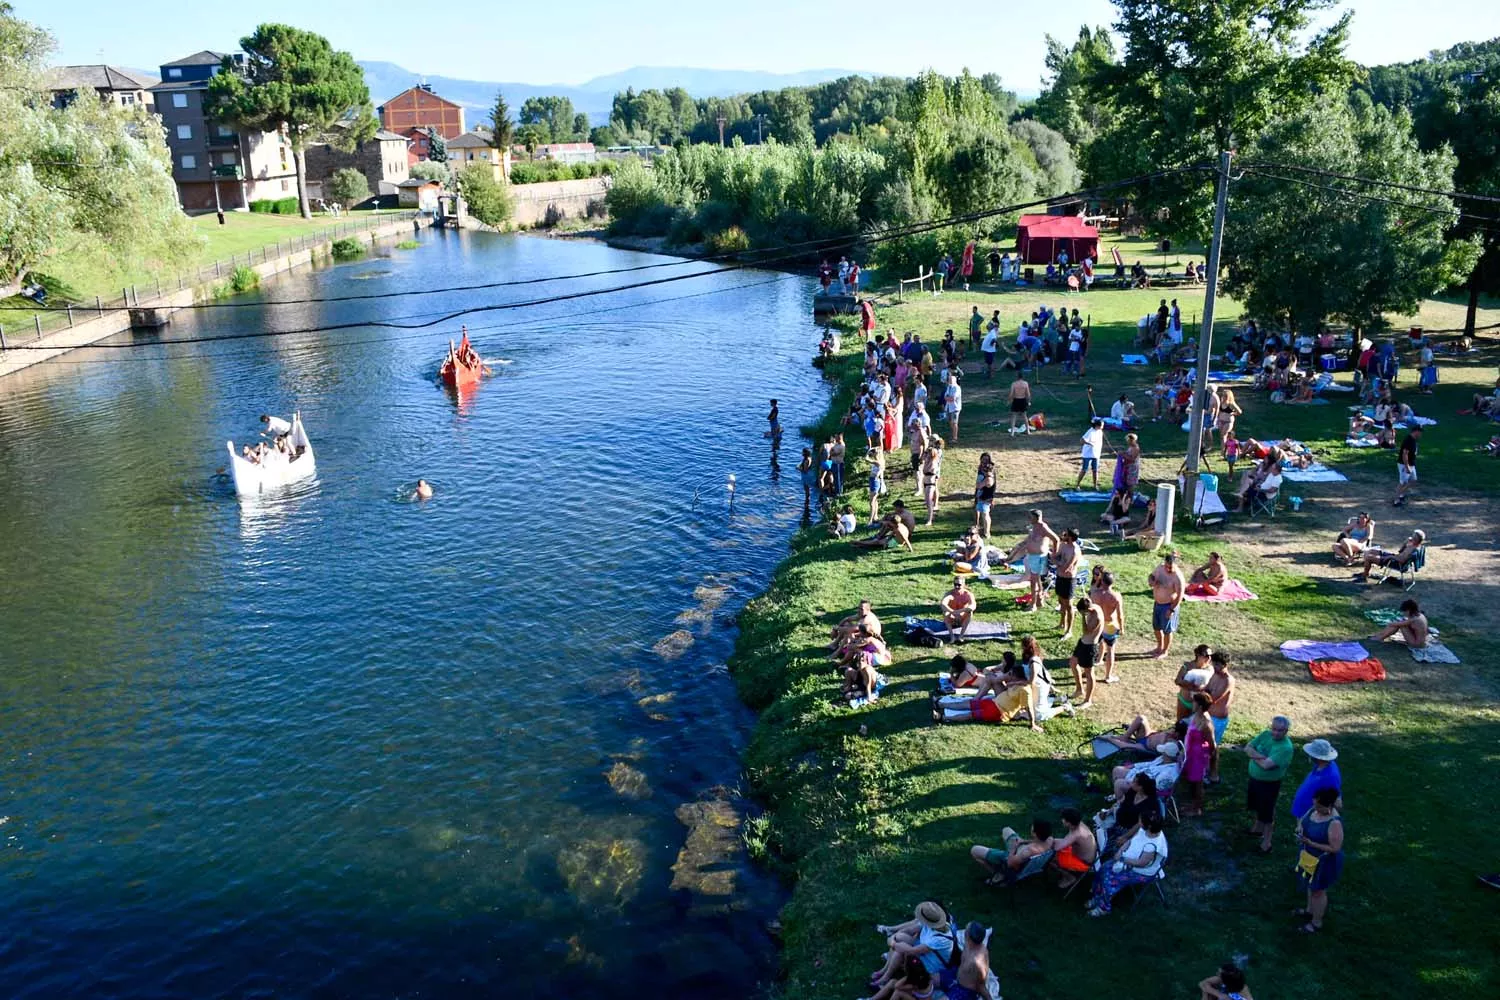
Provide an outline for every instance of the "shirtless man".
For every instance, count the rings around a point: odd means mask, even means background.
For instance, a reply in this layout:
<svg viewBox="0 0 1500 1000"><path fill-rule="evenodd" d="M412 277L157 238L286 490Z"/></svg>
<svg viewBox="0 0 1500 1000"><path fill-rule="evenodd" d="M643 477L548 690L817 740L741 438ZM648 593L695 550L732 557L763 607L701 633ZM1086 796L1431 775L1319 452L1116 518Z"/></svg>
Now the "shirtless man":
<svg viewBox="0 0 1500 1000"><path fill-rule="evenodd" d="M881 520L880 527L875 535L865 539L852 540L850 544L857 548L880 549L889 548L893 541L911 551L912 547L910 540L916 525L915 515L905 508L903 501L897 499L893 506L893 510Z"/></svg>
<svg viewBox="0 0 1500 1000"><path fill-rule="evenodd" d="M1104 625L1100 638L1104 646L1105 674L1102 680L1106 684L1119 682L1114 673L1116 658L1115 642L1124 634L1125 618L1123 610L1123 598L1113 587L1114 579L1112 573L1100 568L1097 582L1090 592L1089 599L1099 607L1103 615Z"/></svg>
<svg viewBox="0 0 1500 1000"><path fill-rule="evenodd" d="M1076 692L1081 693L1084 700L1075 706L1075 710L1083 710L1091 705L1094 686L1094 665L1097 659L1098 645L1106 624L1106 614L1099 606L1086 597L1077 599L1076 610L1082 614L1081 625L1081 635L1070 658L1070 664Z"/></svg>
<svg viewBox="0 0 1500 1000"><path fill-rule="evenodd" d="M1153 593L1153 628L1157 647L1150 656L1154 659L1162 659L1168 655L1173 635L1178 629L1178 612L1185 595L1186 584L1181 569L1176 565L1176 553L1169 550L1163 556L1163 562L1151 572L1148 583Z"/></svg>
<svg viewBox="0 0 1500 1000"><path fill-rule="evenodd" d="M998 1000L989 993L988 980L990 973L990 967L985 928L975 920L966 927L962 956L956 972L946 968L941 971L939 978L939 987L950 1000Z"/></svg>
<svg viewBox="0 0 1500 1000"><path fill-rule="evenodd" d="M433 495L433 488L424 479L419 479L414 490L414 498L420 500L425 500L430 499Z"/></svg>
<svg viewBox="0 0 1500 1000"><path fill-rule="evenodd" d="M966 637L968 629L972 621L975 604L975 596L967 589L965 580L962 576L954 577L954 587L940 599L940 606L948 633L948 641L954 641L954 630L958 628L960 640Z"/></svg>
<svg viewBox="0 0 1500 1000"><path fill-rule="evenodd" d="M1189 580L1189 592L1196 595L1209 596L1216 596L1227 581L1227 571L1218 552L1211 552L1207 563L1194 570Z"/></svg>
<svg viewBox="0 0 1500 1000"><path fill-rule="evenodd" d="M1031 403L1031 388L1026 380L1018 373L1009 390L1010 422L1010 434L1026 433L1030 430L1027 413ZM1017 423L1018 418L1020 422L1019 429Z"/></svg>
<svg viewBox="0 0 1500 1000"><path fill-rule="evenodd" d="M1065 889L1070 886L1089 870L1098 856L1097 840L1091 827L1085 822L1079 810L1067 806L1059 813L1067 832L1066 836L1053 838L1054 862L1063 873L1058 887Z"/></svg>
<svg viewBox="0 0 1500 1000"><path fill-rule="evenodd" d="M1066 640L1071 637L1074 619L1073 596L1077 569L1080 556L1078 546L1079 533L1075 527L1062 531L1056 553L1056 575L1055 588L1059 603L1060 616L1059 629L1061 633L1060 639Z"/></svg>
<svg viewBox="0 0 1500 1000"><path fill-rule="evenodd" d="M1059 545L1060 538L1045 522L1039 508L1028 511L1030 526L1027 534L1008 554L1007 561L1014 561L1018 556L1022 557L1030 586L1031 600L1026 613L1035 613L1040 608L1043 591L1043 579L1047 571L1049 554Z"/></svg>
<svg viewBox="0 0 1500 1000"><path fill-rule="evenodd" d="M1399 607L1406 617L1371 635L1370 639L1376 641L1388 641L1399 633L1410 648L1423 648L1427 646L1430 636L1430 627L1426 615L1420 611L1418 603L1413 599L1406 599Z"/></svg>
<svg viewBox="0 0 1500 1000"><path fill-rule="evenodd" d="M1413 531L1397 551L1393 553L1376 546L1367 547L1361 554L1361 571L1358 575L1364 582L1368 582L1372 568L1377 565L1397 567L1407 561L1425 541L1425 532L1419 529Z"/></svg>
<svg viewBox="0 0 1500 1000"><path fill-rule="evenodd" d="M1236 680L1230 671L1229 656L1221 650L1213 652L1211 659L1213 671L1205 690L1211 699L1211 704L1208 712L1215 736L1208 782L1217 784L1219 780L1219 748L1223 742L1235 693Z"/></svg>
<svg viewBox="0 0 1500 1000"><path fill-rule="evenodd" d="M876 637L883 637L881 622L873 612L871 600L865 599L860 602L856 613L845 618L834 627L831 633L832 643L829 650L836 649L856 632L861 631Z"/></svg>

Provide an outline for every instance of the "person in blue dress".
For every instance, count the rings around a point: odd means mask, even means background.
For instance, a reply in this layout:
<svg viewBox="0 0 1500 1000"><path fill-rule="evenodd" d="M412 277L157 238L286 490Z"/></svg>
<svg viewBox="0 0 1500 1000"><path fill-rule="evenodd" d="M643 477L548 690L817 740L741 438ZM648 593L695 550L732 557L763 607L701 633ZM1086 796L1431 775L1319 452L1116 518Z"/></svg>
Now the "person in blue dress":
<svg viewBox="0 0 1500 1000"><path fill-rule="evenodd" d="M1295 871L1307 892L1307 908L1297 914L1304 922L1299 929L1304 933L1314 933L1322 929L1328 905L1328 890L1337 882L1342 870L1345 832L1342 820L1336 806L1339 796L1337 788L1324 787L1315 794L1313 807L1299 820L1296 833L1301 847Z"/></svg>

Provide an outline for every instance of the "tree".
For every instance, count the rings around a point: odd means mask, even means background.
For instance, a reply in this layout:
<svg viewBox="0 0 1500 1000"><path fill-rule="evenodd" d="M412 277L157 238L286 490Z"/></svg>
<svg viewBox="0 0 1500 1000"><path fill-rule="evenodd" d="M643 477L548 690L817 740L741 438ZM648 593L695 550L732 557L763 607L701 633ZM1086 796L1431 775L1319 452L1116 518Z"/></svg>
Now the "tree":
<svg viewBox="0 0 1500 1000"><path fill-rule="evenodd" d="M806 94L801 90L789 88L778 92L771 98L769 126L771 133L779 142L789 145L811 144L813 140L811 117L811 106Z"/></svg>
<svg viewBox="0 0 1500 1000"><path fill-rule="evenodd" d="M1223 253L1229 269L1225 290L1240 299L1251 314L1268 321L1289 317L1304 331L1329 317L1367 328L1386 312L1413 312L1423 298L1442 286L1449 271L1467 266L1469 260L1450 261L1448 253L1466 257L1473 249L1465 243L1449 250L1444 231L1458 216L1449 198L1402 192L1381 203L1361 197L1368 189L1343 194L1348 185L1314 179L1314 187L1295 171L1254 168L1258 161L1331 171L1441 191L1450 189L1456 158L1447 150L1422 152L1411 132L1411 116L1362 101L1352 103L1341 94L1329 94L1266 129L1243 153L1247 166L1244 176L1232 183Z"/></svg>
<svg viewBox="0 0 1500 1000"><path fill-rule="evenodd" d="M41 74L53 42L44 30L16 17L9 5L0 1L0 283L13 280L62 251L95 255L123 270L177 264L189 256L202 242L179 207L161 122L138 107L127 108L96 100L78 100L62 111L51 107L51 94L41 86Z"/></svg>
<svg viewBox="0 0 1500 1000"><path fill-rule="evenodd" d="M574 122L575 113L571 100L560 96L543 96L529 98L523 103L519 116L520 125L542 126L544 137L542 141L547 143L565 141L571 134Z"/></svg>
<svg viewBox="0 0 1500 1000"><path fill-rule="evenodd" d="M590 126L588 116L581 112L574 115L572 130L572 138L576 141L587 141L590 131Z"/></svg>
<svg viewBox="0 0 1500 1000"><path fill-rule="evenodd" d="M1465 83L1443 86L1424 109L1423 118L1434 140L1441 140L1440 148L1451 148L1458 158L1454 181L1457 190L1500 198L1500 78L1500 57L1481 75L1471 75ZM1474 335L1480 294L1500 294L1500 204L1464 199L1460 206L1467 217L1457 223L1452 235L1473 245L1475 252L1471 268L1462 280L1468 295L1464 333Z"/></svg>
<svg viewBox="0 0 1500 1000"><path fill-rule="evenodd" d="M428 180L434 180L446 187L451 183L452 175L449 167L446 162L428 160L418 162L411 166L409 173L411 177Z"/></svg>
<svg viewBox="0 0 1500 1000"><path fill-rule="evenodd" d="M1027 145L1033 156L1041 173L1040 186L1043 193L1056 194L1074 190L1078 185L1081 175L1073 152L1064 136L1036 120L1024 119L1010 123L1010 132Z"/></svg>
<svg viewBox="0 0 1500 1000"><path fill-rule="evenodd" d="M613 125L606 125L592 128L589 133L589 141L595 146L601 149L605 149L623 144L619 135Z"/></svg>
<svg viewBox="0 0 1500 1000"><path fill-rule="evenodd" d="M349 151L373 137L378 128L361 68L349 53L334 50L324 36L285 25L263 24L240 42L246 56L242 70L227 55L219 71L210 80L205 101L206 116L243 127L268 132L284 130L294 157L301 215L312 218L306 190L305 149L311 143L327 143Z"/></svg>
<svg viewBox="0 0 1500 1000"><path fill-rule="evenodd" d="M1046 36L1047 53L1045 61L1048 74L1042 92L1030 108L1036 119L1059 133L1075 148L1087 147L1106 123L1107 113L1094 81L1101 70L1115 62L1116 53L1107 28L1082 26L1076 41L1070 48L1051 35Z"/></svg>
<svg viewBox="0 0 1500 1000"><path fill-rule="evenodd" d="M515 132L515 127L510 115L510 109L502 93L497 91L496 98L491 110L491 126L497 147L503 150L509 148L512 143Z"/></svg>
<svg viewBox="0 0 1500 1000"><path fill-rule="evenodd" d="M328 182L328 192L335 201L346 207L352 206L368 198L370 193L368 182L364 174L352 167L344 167L335 171Z"/></svg>
<svg viewBox="0 0 1500 1000"><path fill-rule="evenodd" d="M428 159L433 162L444 164L448 161L448 152L445 138L434 128L430 134L428 153Z"/></svg>
<svg viewBox="0 0 1500 1000"><path fill-rule="evenodd" d="M1297 114L1324 93L1345 93L1356 68L1342 56L1351 15L1346 12L1330 26L1309 34L1311 15L1333 7L1338 0L1216 0L1210 15L1201 0L1113 0L1119 14L1115 28L1126 44L1122 62L1098 67L1092 80L1109 105L1110 125L1089 150L1089 175L1097 182L1150 173L1161 169L1215 162L1220 151L1252 143L1270 121ZM1165 230L1196 238L1206 237L1212 210L1211 181L1205 174L1165 179L1143 193L1142 204L1171 211Z"/></svg>
<svg viewBox="0 0 1500 1000"><path fill-rule="evenodd" d="M521 126L517 129L515 138L526 150L530 159L535 159L536 150L550 141L545 125L538 123L528 123Z"/></svg>
<svg viewBox="0 0 1500 1000"><path fill-rule="evenodd" d="M512 205L505 185L495 179L493 168L490 164L471 163L459 172L455 181L458 192L466 203L469 213L486 225L501 227L512 216Z"/></svg>

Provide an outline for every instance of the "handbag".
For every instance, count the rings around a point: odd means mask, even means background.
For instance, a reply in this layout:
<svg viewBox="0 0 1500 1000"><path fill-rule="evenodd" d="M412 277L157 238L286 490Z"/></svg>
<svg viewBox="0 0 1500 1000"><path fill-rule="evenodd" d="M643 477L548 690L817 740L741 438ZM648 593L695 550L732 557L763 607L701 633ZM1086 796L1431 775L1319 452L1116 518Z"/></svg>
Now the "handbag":
<svg viewBox="0 0 1500 1000"><path fill-rule="evenodd" d="M1295 872L1309 881L1315 878L1321 859L1321 855L1315 855L1304 847L1300 852L1294 868Z"/></svg>

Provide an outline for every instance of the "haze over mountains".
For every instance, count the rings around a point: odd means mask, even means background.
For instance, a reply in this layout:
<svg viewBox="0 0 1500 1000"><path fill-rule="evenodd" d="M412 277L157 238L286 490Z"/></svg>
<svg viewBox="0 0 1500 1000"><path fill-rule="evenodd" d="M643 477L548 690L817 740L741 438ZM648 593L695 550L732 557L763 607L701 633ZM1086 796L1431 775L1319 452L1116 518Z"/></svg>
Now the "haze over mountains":
<svg viewBox="0 0 1500 1000"><path fill-rule="evenodd" d="M614 94L629 88L641 89L683 87L694 97L715 97L787 87L811 85L851 75L871 75L860 71L830 68L783 74L755 71L665 67L639 67L601 76L578 85L548 84L472 80L414 72L392 62L360 60L371 96L376 105L424 80L440 95L483 114L466 115L469 124L485 122L497 90L502 90L514 114L528 97L554 95L569 98L577 111L587 114L592 125L602 125L608 120Z"/></svg>

